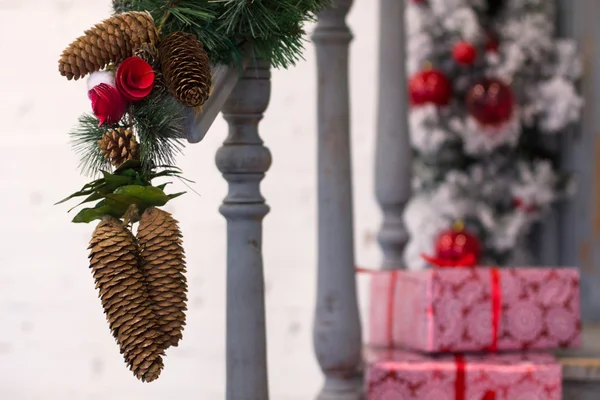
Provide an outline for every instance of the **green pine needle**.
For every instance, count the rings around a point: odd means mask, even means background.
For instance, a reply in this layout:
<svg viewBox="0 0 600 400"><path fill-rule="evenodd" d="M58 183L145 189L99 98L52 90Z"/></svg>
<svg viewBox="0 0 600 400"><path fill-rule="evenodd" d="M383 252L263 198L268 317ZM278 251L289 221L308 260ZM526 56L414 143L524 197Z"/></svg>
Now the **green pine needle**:
<svg viewBox="0 0 600 400"><path fill-rule="evenodd" d="M121 12L125 10L149 11L163 35L180 31L192 33L202 41L209 54L211 61L216 64L238 65L241 57L252 57L269 61L275 68L286 68L293 65L302 58L305 32L303 28L304 23L315 21L315 13L331 6L331 0L143 0L118 1L114 8Z"/></svg>
<svg viewBox="0 0 600 400"><path fill-rule="evenodd" d="M80 157L80 162L79 167L84 175L91 176L97 176L100 170L110 170L111 166L109 161L105 159L98 145L98 142L104 133L112 127L105 126L99 126L99 121L94 115L86 113L80 116L78 127L69 133L71 137L71 142L74 150Z"/></svg>
<svg viewBox="0 0 600 400"><path fill-rule="evenodd" d="M134 104L132 108L133 123L140 143L140 156L143 168L147 171L158 165L175 165L175 157L183 148L182 142L185 138L184 128L186 120L185 107L176 101L167 93L157 91L141 102Z"/></svg>

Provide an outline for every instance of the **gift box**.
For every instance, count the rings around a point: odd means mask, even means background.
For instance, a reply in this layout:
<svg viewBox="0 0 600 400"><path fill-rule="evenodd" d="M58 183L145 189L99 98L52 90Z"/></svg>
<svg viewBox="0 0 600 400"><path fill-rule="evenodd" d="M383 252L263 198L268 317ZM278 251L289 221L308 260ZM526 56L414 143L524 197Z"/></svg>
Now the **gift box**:
<svg viewBox="0 0 600 400"><path fill-rule="evenodd" d="M367 364L365 381L367 400L496 400L561 400L562 392L561 382L562 378L561 368L554 357L548 354L497 354L429 356L397 350L377 351L367 350L366 359Z"/></svg>
<svg viewBox="0 0 600 400"><path fill-rule="evenodd" d="M419 271L381 271L372 274L370 314L368 340L370 345L386 347L402 347L427 352L456 352L567 348L580 346L581 332L579 273L577 268L497 268L477 267L473 268L438 268Z"/></svg>

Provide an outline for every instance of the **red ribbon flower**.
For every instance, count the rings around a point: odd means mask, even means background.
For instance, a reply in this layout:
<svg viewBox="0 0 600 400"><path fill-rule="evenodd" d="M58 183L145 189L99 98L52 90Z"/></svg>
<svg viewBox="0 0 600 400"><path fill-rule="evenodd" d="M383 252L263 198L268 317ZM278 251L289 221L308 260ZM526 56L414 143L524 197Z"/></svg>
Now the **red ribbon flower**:
<svg viewBox="0 0 600 400"><path fill-rule="evenodd" d="M150 64L138 57L129 57L120 64L115 75L115 82L117 88L125 98L131 101L139 101L149 95L152 90L155 78L154 72Z"/></svg>
<svg viewBox="0 0 600 400"><path fill-rule="evenodd" d="M88 96L92 103L92 109L94 113L99 120L99 125L117 123L124 115L127 105L127 101L119 92L116 88L106 83L100 83L88 91Z"/></svg>

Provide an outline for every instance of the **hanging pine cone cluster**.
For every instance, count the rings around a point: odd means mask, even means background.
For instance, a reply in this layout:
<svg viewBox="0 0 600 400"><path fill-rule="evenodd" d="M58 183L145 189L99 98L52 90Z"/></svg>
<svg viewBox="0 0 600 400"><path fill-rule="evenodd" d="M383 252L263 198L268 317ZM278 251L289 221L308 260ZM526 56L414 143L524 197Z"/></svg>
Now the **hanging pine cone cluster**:
<svg viewBox="0 0 600 400"><path fill-rule="evenodd" d="M185 259L182 244L182 236L176 221L167 212L151 207L141 215L137 239L119 219L107 215L98 225L90 242L90 265L110 328L119 346L127 364L137 378L145 382L150 382L158 378L163 367L162 355L167 348L178 345L184 327L187 296L187 287L185 275Z"/></svg>
<svg viewBox="0 0 600 400"><path fill-rule="evenodd" d="M193 35L181 32L176 32L166 37L159 45L162 71L167 88L176 99L187 107L197 107L202 105L210 95L211 87L211 73L208 55L202 43Z"/></svg>
<svg viewBox="0 0 600 400"><path fill-rule="evenodd" d="M181 194L168 195L163 192L165 185L152 186L151 180L157 177L178 176L177 168L164 165L163 160L171 160L169 152L178 146L168 142L185 136L184 128L185 107L196 108L205 103L211 91L211 71L209 57L202 43L193 35L181 32L172 33L162 38L150 13L130 11L133 3L129 0L113 0L113 6L117 14L88 30L64 50L59 61L59 72L69 80L77 80L88 75L88 94L94 115L85 117L75 142L87 157L83 162L93 166L93 173L110 163L115 169L111 172L102 170L102 177L68 198L85 195L84 202L97 201L95 207L82 209L72 221L85 223L100 219L90 242L90 265L110 329L128 366L137 378L145 382L157 380L163 368L163 358L168 348L179 345L186 322L187 290L185 259L181 232L175 219L168 213L152 206L162 205ZM131 229L134 224L140 222L135 236Z"/></svg>
<svg viewBox="0 0 600 400"><path fill-rule="evenodd" d="M128 160L138 160L140 156L140 151L138 143L131 129L120 127L109 131L104 134L98 144L99 147L104 156L113 166L118 167Z"/></svg>
<svg viewBox="0 0 600 400"><path fill-rule="evenodd" d="M68 79L78 79L92 72L99 71L111 63L116 64L133 55L134 49L145 43L156 44L159 36L152 17L148 12L129 12L116 15L86 31L84 35L75 40L63 53L59 62L59 72Z"/></svg>

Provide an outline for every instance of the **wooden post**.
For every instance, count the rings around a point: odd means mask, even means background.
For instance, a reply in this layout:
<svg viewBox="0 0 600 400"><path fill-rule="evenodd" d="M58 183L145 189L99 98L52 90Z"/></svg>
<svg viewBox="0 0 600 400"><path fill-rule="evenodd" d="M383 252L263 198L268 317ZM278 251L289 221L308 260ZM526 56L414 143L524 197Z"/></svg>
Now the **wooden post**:
<svg viewBox="0 0 600 400"><path fill-rule="evenodd" d="M269 400L268 390L264 287L262 248L262 220L270 210L260 192L260 183L271 164L271 155L259 136L258 125L269 102L270 94L270 67L266 62L257 61L250 64L225 103L223 109L223 115L229 125L229 135L216 155L216 164L229 184L229 191L219 211L227 220L227 258L226 377L227 381L226 400Z"/></svg>
<svg viewBox="0 0 600 400"><path fill-rule="evenodd" d="M325 377L325 385L318 397L319 400L352 400L360 398L360 387L358 383L359 369L361 362L361 331L357 301L354 254L352 184L351 176L348 65L349 61L349 45L353 36L344 20L352 4L352 0L335 0L333 8L319 13L317 26L312 37L316 46L318 74L318 274L316 309L314 327L314 345L317 358Z"/></svg>
<svg viewBox="0 0 600 400"><path fill-rule="evenodd" d="M375 188L376 196L383 213L383 221L378 238L384 256L383 269L397 269L403 267L403 254L408 235L403 222L403 213L410 196L411 186L411 149L408 131L407 116L407 94L405 56L404 1L392 0L380 0L379 70L378 123L375 164Z"/></svg>
<svg viewBox="0 0 600 400"><path fill-rule="evenodd" d="M561 167L573 175L576 181L576 195L560 208L560 225L553 245L559 247L560 265L575 265L581 267L581 301L583 322L600 322L600 249L600 116L597 99L600 92L600 26L597 22L600 17L600 9L596 0L584 0L578 1L560 0L558 12L562 35L573 38L577 41L581 51L584 65L584 75L580 86L585 103L581 122L577 127L574 134L564 136L561 140L562 157Z"/></svg>

